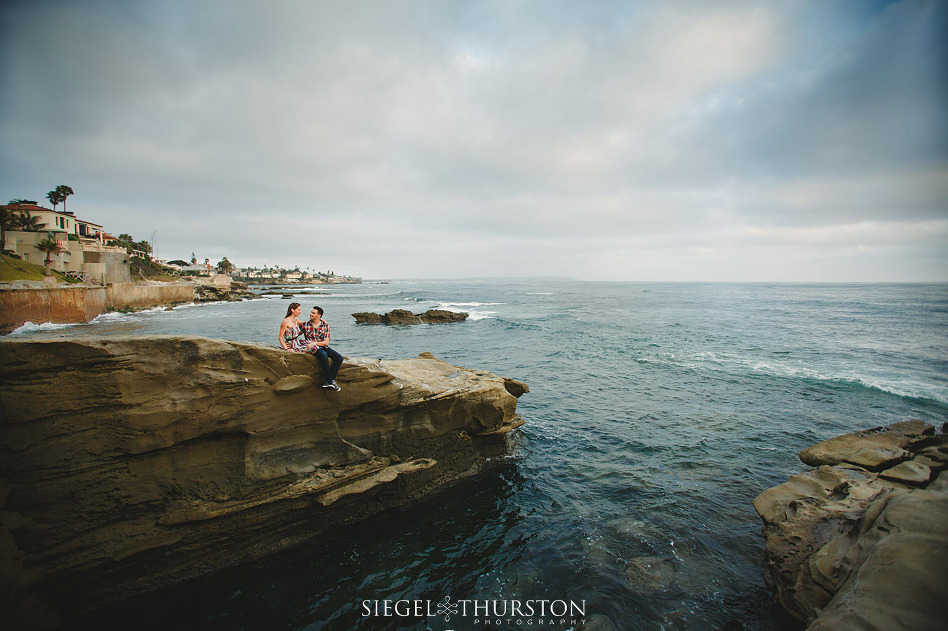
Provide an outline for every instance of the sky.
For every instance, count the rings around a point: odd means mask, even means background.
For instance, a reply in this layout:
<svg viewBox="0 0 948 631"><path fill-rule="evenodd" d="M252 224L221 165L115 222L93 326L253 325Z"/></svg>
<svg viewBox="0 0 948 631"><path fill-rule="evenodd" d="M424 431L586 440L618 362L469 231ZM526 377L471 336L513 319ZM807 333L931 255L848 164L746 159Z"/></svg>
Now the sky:
<svg viewBox="0 0 948 631"><path fill-rule="evenodd" d="M284 266L376 278L563 277L594 280L819 282L948 281L948 3L937 0L616 1L286 0L8 0L0 6L0 198L42 200L58 184L74 188L66 208L114 233L152 240L159 258L228 259L239 266Z"/></svg>

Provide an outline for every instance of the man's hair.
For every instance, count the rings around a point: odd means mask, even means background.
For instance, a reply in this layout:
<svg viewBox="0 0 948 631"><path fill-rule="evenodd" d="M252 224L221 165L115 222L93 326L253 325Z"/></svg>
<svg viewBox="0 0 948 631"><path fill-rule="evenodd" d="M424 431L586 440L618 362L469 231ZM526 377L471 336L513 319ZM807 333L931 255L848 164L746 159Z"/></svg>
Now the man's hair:
<svg viewBox="0 0 948 631"><path fill-rule="evenodd" d="M318 306L314 306L313 309L317 311L321 317L323 316L324 312L322 308Z"/></svg>

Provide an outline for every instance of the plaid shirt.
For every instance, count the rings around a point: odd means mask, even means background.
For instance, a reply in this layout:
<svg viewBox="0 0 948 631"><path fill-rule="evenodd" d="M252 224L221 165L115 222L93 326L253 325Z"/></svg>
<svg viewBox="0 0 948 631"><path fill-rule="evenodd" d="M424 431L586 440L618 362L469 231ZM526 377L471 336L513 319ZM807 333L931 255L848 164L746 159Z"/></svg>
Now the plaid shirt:
<svg viewBox="0 0 948 631"><path fill-rule="evenodd" d="M304 336L307 341L314 341L321 342L330 340L330 329L329 325L325 320L321 320L319 326L314 326L311 321L306 321L300 324L300 328Z"/></svg>

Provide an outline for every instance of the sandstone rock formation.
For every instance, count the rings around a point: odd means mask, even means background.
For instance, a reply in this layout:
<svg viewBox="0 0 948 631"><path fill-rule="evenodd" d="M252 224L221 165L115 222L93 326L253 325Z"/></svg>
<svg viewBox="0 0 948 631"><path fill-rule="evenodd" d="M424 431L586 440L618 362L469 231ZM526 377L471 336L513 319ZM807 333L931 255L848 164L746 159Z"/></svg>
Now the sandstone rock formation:
<svg viewBox="0 0 948 631"><path fill-rule="evenodd" d="M255 298L257 297L249 288L247 284L243 283L218 275L210 280L198 278L194 282L194 301L198 303L223 301L232 302ZM224 278L227 282L211 282L217 278Z"/></svg>
<svg viewBox="0 0 948 631"><path fill-rule="evenodd" d="M467 313L436 309L432 309L422 313L415 314L407 310L397 309L385 314L366 312L352 313L358 324L391 324L395 325L416 324L438 324L464 321L469 317Z"/></svg>
<svg viewBox="0 0 948 631"><path fill-rule="evenodd" d="M930 629L942 627L948 618L948 472L948 436L919 421L908 421L828 440L800 452L802 461L816 467L760 494L753 503L763 521L767 547L769 583L781 605L813 630L850 629Z"/></svg>
<svg viewBox="0 0 948 631"><path fill-rule="evenodd" d="M318 369L313 357L255 345L192 337L154 337L105 340L92 338L23 342L0 341L0 596L0 614L7 620L39 619L26 604L38 598L54 610L62 605L56 594L69 593L75 601L99 605L262 556L313 537L323 531L415 499L448 482L480 470L488 458L507 452L506 433L521 424L514 394L526 391L526 385L484 372L454 367L428 354L405 360L346 359L338 376L342 392L326 391L313 384Z"/></svg>

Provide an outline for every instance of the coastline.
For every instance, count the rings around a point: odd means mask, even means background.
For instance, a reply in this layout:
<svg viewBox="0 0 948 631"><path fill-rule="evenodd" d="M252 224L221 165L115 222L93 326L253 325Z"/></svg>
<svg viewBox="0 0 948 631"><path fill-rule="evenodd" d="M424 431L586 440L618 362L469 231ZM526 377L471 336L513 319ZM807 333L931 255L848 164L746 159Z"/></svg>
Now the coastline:
<svg viewBox="0 0 948 631"><path fill-rule="evenodd" d="M153 281L142 281L123 283L111 283L105 286L84 284L54 284L41 281L18 281L0 284L0 335L7 335L27 322L65 324L89 322L101 314L115 311L126 312L198 302L235 301L256 297L243 284L233 282L225 277L221 280L205 282L195 280L172 283Z"/></svg>

